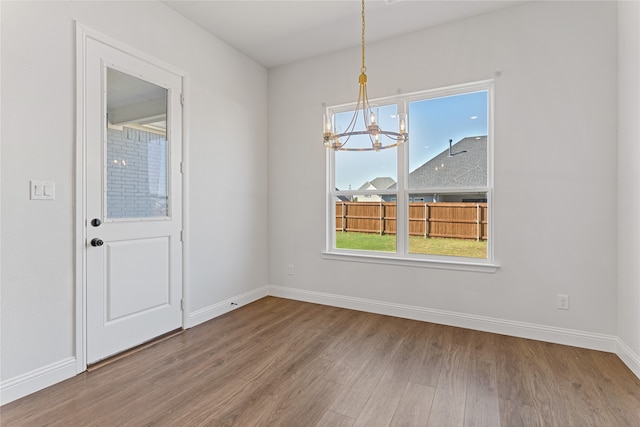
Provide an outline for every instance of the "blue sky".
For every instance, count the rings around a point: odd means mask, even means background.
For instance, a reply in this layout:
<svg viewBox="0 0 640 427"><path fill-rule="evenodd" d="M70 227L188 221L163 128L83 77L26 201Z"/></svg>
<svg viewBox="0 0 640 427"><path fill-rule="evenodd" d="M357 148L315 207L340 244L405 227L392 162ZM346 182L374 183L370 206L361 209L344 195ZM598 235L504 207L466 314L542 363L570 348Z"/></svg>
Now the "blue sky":
<svg viewBox="0 0 640 427"><path fill-rule="evenodd" d="M454 144L465 137L487 135L487 91L471 93L417 101L409 103L409 171L412 171L449 147L448 142L451 138ZM389 176L397 181L397 156L396 149L389 149L378 152L335 152L336 165L335 169L336 179L336 187L341 190L356 189L366 182L376 178ZM380 106L379 115L379 123L383 129L397 131L396 105ZM344 130L351 119L353 112L336 114L335 122L337 131ZM349 144L368 144L368 136L358 138L353 137Z"/></svg>

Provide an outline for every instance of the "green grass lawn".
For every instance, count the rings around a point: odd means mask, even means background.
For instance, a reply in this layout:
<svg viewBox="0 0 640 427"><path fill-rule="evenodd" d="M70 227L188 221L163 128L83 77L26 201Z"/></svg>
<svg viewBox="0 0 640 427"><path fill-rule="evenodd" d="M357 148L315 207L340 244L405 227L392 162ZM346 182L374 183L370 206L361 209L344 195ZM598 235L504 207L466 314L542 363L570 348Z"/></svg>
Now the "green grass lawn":
<svg viewBox="0 0 640 427"><path fill-rule="evenodd" d="M409 253L454 256L478 258L487 258L487 242L462 239L434 238L426 238L419 236L410 236L409 241ZM348 232L342 232L336 231L336 248L390 252L396 252L396 235L382 235L366 233Z"/></svg>

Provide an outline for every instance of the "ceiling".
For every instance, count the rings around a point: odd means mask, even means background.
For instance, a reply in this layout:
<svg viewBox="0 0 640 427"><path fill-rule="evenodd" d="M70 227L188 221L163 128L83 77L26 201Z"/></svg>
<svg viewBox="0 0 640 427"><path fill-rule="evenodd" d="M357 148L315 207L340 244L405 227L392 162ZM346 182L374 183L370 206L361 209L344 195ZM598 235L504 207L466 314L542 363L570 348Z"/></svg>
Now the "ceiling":
<svg viewBox="0 0 640 427"><path fill-rule="evenodd" d="M360 46L361 38L361 2L357 0L213 0L204 1L176 0L163 2L169 7L202 27L210 33L266 67L270 68L340 50ZM509 0L487 1L480 0L460 1L455 0L441 1L417 0L366 0L366 39L367 43L512 6L523 0Z"/></svg>
<svg viewBox="0 0 640 427"><path fill-rule="evenodd" d="M166 132L167 95L167 89L146 81L111 68L107 68L107 108L109 124L115 126L136 126L146 130Z"/></svg>

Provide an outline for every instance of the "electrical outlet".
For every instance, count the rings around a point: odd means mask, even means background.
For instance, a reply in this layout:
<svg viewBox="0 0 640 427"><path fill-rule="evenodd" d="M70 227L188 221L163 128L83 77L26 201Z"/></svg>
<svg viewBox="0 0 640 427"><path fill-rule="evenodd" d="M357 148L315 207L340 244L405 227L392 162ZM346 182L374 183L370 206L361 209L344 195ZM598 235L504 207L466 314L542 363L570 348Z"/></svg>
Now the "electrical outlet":
<svg viewBox="0 0 640 427"><path fill-rule="evenodd" d="M558 294L557 299L557 308L560 309L568 310L569 308L569 296L567 295L562 294Z"/></svg>
<svg viewBox="0 0 640 427"><path fill-rule="evenodd" d="M289 264L288 267L288 274L290 275L294 275L295 273L294 265L293 264Z"/></svg>

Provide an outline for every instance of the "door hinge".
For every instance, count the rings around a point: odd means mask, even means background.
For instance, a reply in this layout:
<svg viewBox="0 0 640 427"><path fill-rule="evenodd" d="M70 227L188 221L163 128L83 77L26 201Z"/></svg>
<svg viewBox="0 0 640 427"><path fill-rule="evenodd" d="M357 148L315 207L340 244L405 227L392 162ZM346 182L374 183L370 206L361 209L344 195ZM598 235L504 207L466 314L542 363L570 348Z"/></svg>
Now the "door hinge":
<svg viewBox="0 0 640 427"><path fill-rule="evenodd" d="M182 229L180 232L180 241L183 242L184 242L184 234Z"/></svg>
<svg viewBox="0 0 640 427"><path fill-rule="evenodd" d="M182 94L180 94L180 102L181 106L184 106L184 95Z"/></svg>
<svg viewBox="0 0 640 427"><path fill-rule="evenodd" d="M180 173L184 173L184 162L181 161L180 164Z"/></svg>
<svg viewBox="0 0 640 427"><path fill-rule="evenodd" d="M180 304L180 309L183 310L184 310L184 301L185 300L181 299Z"/></svg>

